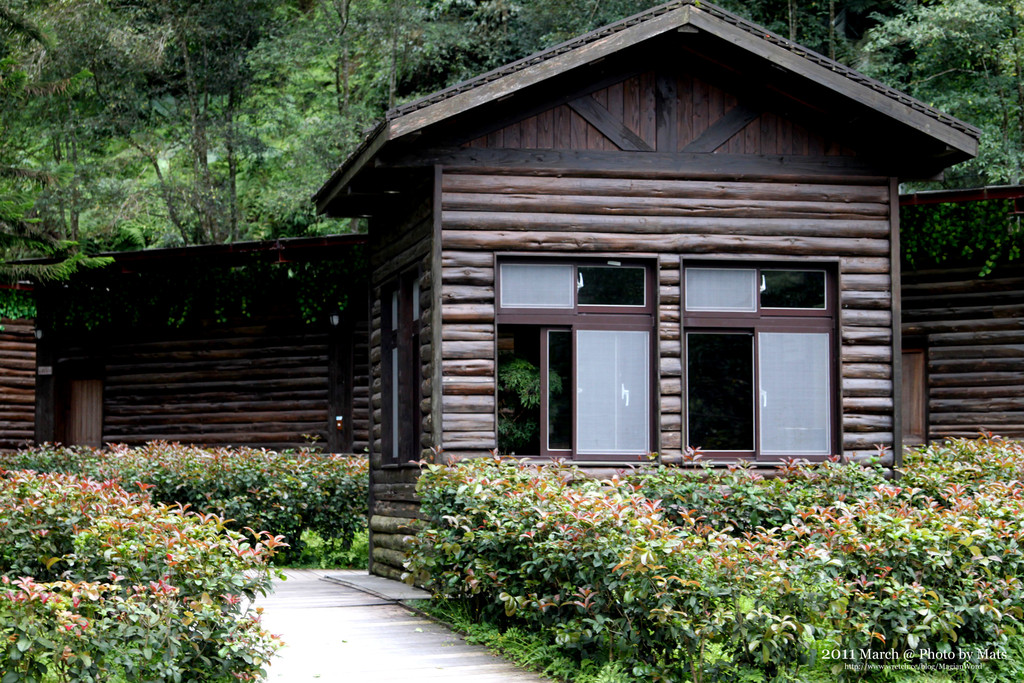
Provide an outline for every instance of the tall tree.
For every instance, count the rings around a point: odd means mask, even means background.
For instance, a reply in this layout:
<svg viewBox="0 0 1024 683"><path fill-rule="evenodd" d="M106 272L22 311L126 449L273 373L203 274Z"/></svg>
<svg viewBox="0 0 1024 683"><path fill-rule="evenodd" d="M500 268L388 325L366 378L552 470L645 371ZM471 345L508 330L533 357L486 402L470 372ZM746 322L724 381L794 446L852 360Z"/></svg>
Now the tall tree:
<svg viewBox="0 0 1024 683"><path fill-rule="evenodd" d="M929 3L907 1L902 12L888 19L870 32L865 48L866 59L862 66L873 75L944 111L979 126L983 131L978 159L958 166L947 173L946 184L950 186L967 186L988 183L1021 183L1024 178L1024 3L1020 0L939 0Z"/></svg>

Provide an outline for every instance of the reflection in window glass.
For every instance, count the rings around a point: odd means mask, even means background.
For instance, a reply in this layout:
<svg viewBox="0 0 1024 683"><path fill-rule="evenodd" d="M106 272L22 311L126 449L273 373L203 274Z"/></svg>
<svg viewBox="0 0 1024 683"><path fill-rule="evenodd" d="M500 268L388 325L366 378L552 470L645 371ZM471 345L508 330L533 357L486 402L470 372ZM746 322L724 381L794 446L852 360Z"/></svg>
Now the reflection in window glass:
<svg viewBox="0 0 1024 683"><path fill-rule="evenodd" d="M687 355L687 383L688 445L710 451L753 451L754 445L753 334L690 333L686 335Z"/></svg>
<svg viewBox="0 0 1024 683"><path fill-rule="evenodd" d="M825 275L824 271L772 270L761 270L761 308L826 309Z"/></svg>
<svg viewBox="0 0 1024 683"><path fill-rule="evenodd" d="M685 306L687 311L713 311L754 312L756 308L755 290L756 270L750 269L687 268L685 272Z"/></svg>
<svg viewBox="0 0 1024 683"><path fill-rule="evenodd" d="M547 385L548 409L548 450L569 450L573 447L571 429L572 421L571 390L571 332L567 330L550 330L548 334L548 362Z"/></svg>
<svg viewBox="0 0 1024 683"><path fill-rule="evenodd" d="M579 266L577 280L578 305L627 306L643 306L645 302L645 269L636 267L594 266Z"/></svg>

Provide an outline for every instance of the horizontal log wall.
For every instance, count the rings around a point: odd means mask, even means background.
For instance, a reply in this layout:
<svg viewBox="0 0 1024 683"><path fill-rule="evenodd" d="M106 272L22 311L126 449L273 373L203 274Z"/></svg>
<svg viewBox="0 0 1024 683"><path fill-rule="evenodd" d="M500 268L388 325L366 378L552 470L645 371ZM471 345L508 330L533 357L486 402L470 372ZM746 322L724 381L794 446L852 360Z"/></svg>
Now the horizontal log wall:
<svg viewBox="0 0 1024 683"><path fill-rule="evenodd" d="M369 513L371 570L374 574L395 579L401 579L409 537L422 525L415 485L420 471L416 465L385 466L382 457L382 377L381 354L382 319L381 286L399 274L418 267L421 273L420 292L420 374L422 379L417 398L420 409L421 457L429 457L433 446L430 401L433 376L431 319L433 278L431 267L431 250L433 243L433 206L431 201L423 201L407 215L397 219L374 221L369 228L373 242L371 268L372 293L369 344L369 392L371 409L371 488Z"/></svg>
<svg viewBox="0 0 1024 683"><path fill-rule="evenodd" d="M977 276L978 268L937 271L905 272L902 279L902 329L906 347L924 345L927 356L927 438L973 437L980 431L990 431L1006 437L1024 438L1024 268L1000 268L983 278Z"/></svg>
<svg viewBox="0 0 1024 683"><path fill-rule="evenodd" d="M481 174L469 171L445 173L443 180L442 240L444 387L443 443L444 450L475 455L495 447L494 252L553 254L624 253L658 254L661 443L657 446L666 457L678 456L684 446L679 258L720 257L761 261L799 257L818 263L838 261L841 286L841 362L843 450L851 458L875 453L875 444L893 445L893 373L888 184L881 178L871 184L821 184L812 176L796 182L743 182L692 180L654 180L631 177L603 177L596 173L571 177Z"/></svg>
<svg viewBox="0 0 1024 683"><path fill-rule="evenodd" d="M211 445L246 445L278 449L308 446L307 434L325 440L329 426L327 334L283 322L261 326L243 323L223 325L214 330L180 333L161 340L113 343L107 347L98 376L103 376L103 441L134 444L157 439ZM73 350L58 357L57 366L78 361Z"/></svg>
<svg viewBox="0 0 1024 683"><path fill-rule="evenodd" d="M34 439L35 405L36 346L33 321L29 320L0 319L0 450L13 450L31 443Z"/></svg>
<svg viewBox="0 0 1024 683"><path fill-rule="evenodd" d="M352 335L353 344L352 401L352 435L353 439L352 448L353 453L360 454L368 452L370 428L370 378L369 355L369 322L365 317L364 309L364 317L355 323Z"/></svg>

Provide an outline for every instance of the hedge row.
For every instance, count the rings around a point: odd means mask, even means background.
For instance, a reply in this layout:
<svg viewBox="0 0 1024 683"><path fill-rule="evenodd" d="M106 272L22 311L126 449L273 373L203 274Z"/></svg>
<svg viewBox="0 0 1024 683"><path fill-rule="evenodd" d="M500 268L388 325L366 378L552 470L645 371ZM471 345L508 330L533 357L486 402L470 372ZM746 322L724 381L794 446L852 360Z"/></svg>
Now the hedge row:
<svg viewBox="0 0 1024 683"><path fill-rule="evenodd" d="M270 590L272 577L266 563L283 540L264 532L247 537L226 528L221 518L152 502L144 494L128 492L115 483L63 474L39 474L29 471L7 471L0 474L0 678L3 683L53 681L200 681L253 680L265 678L264 666L279 644L259 623L259 611L248 608L253 598Z"/></svg>
<svg viewBox="0 0 1024 683"><path fill-rule="evenodd" d="M355 534L366 527L368 467L366 457L326 455L307 450L279 452L248 448L204 448L164 442L153 442L137 447L113 445L104 451L81 446L64 447L47 444L15 453L0 454L0 468L79 474L99 480L113 480L132 490L145 489L156 503L180 504L224 518L232 529L240 530L246 527L268 530L284 537L290 547L281 560L298 555L302 530L316 531L324 540L337 540L343 549L349 547Z"/></svg>
<svg viewBox="0 0 1024 683"><path fill-rule="evenodd" d="M842 681L865 676L855 665L884 663L926 667L936 660L986 665L984 652L999 652L1024 624L1024 550L1024 488L1018 480L1002 480L1024 463L1019 446L989 440L980 442L957 441L910 457L910 474L896 483L886 481L882 472L853 465L788 466L785 479L765 479L742 467L723 472L665 469L630 478L597 481L581 478L575 469L553 465L540 467L499 459L467 461L451 467L427 466L418 485L425 509L436 522L420 534L409 568L411 578L428 582L438 594L472 602L485 617L540 629L581 658L625 661L635 677L646 680L730 680L754 672L769 679L813 666ZM964 460L977 463L963 476Z"/></svg>

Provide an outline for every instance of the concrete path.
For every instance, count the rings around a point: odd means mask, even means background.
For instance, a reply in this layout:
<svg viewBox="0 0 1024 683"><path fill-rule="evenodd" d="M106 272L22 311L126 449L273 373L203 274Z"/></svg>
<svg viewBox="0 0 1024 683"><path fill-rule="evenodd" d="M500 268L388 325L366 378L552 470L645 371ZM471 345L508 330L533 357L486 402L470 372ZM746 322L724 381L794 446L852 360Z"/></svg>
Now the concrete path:
<svg viewBox="0 0 1024 683"><path fill-rule="evenodd" d="M322 683L415 683L419 681L453 683L542 683L548 679L523 671L479 646L466 644L460 635L397 604L397 600L427 595L398 583L368 576L365 571L286 570L287 581L275 581L275 593L256 602L265 609L263 622L271 632L281 635L286 644L269 668L269 682L294 682L315 681Z"/></svg>

